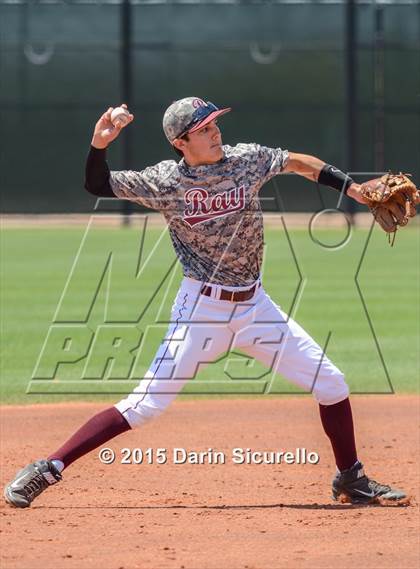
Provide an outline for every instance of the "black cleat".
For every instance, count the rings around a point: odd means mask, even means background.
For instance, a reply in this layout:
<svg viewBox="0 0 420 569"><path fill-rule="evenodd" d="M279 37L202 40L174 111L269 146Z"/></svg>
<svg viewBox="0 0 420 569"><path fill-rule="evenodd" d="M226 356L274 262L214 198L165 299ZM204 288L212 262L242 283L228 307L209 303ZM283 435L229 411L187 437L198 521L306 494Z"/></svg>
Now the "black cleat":
<svg viewBox="0 0 420 569"><path fill-rule="evenodd" d="M363 466L359 461L354 466L341 472L337 473L332 483L332 496L334 500L340 500L344 502L349 502L353 504L367 504L388 502L399 503L407 498L406 494L400 490L394 489L389 486L381 484L367 477L364 472Z"/></svg>
<svg viewBox="0 0 420 569"><path fill-rule="evenodd" d="M7 485L4 490L4 496L7 502L11 505L20 508L24 508L29 507L34 499L48 487L62 480L62 476L51 461L43 460L39 460L30 464L16 474L14 480Z"/></svg>

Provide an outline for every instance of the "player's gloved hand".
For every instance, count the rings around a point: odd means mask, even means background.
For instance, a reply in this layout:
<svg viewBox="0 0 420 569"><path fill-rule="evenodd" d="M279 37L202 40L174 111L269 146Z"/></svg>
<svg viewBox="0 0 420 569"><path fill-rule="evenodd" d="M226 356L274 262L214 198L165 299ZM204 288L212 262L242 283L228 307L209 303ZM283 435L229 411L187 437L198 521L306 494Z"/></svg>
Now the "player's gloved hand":
<svg viewBox="0 0 420 569"><path fill-rule="evenodd" d="M352 183L349 187L346 192L347 196L362 204L368 204L369 200L364 196L362 190L362 186L356 183Z"/></svg>
<svg viewBox="0 0 420 569"><path fill-rule="evenodd" d="M400 227L404 227L410 221L408 220L416 215L416 207L420 202L420 192L408 176L401 173L397 174L390 173L366 182L362 184L361 189L363 196L368 200L367 204L375 220L388 235L393 235L392 241L389 237L391 245L394 243L396 232Z"/></svg>
<svg viewBox="0 0 420 569"><path fill-rule="evenodd" d="M118 122L114 125L111 121L111 114L114 107L110 107L99 119L95 126L94 132L91 143L92 146L99 149L105 149L111 142L117 138L123 128L124 128L133 121L134 115L130 113L124 123ZM120 106L127 109L127 104L123 104Z"/></svg>

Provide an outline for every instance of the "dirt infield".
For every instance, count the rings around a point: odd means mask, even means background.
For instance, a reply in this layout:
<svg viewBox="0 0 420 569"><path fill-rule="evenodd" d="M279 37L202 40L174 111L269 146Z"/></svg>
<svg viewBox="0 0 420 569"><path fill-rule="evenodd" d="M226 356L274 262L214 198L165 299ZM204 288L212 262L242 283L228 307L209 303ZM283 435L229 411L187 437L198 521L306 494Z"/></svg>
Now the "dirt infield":
<svg viewBox="0 0 420 569"><path fill-rule="evenodd" d="M96 451L67 468L62 483L44 493L29 510L17 510L1 503L1 569L17 568L104 569L217 568L236 569L392 567L414 568L419 566L419 468L418 427L420 411L416 396L367 396L353 398L360 458L365 462L369 474L379 480L405 489L414 497L408 507L356 507L334 503L330 499L330 479L334 472L333 459L319 421L317 407L309 397L284 398L176 401L162 417L139 430L124 434L109 444L118 456L113 465L101 464ZM2 407L1 424L2 485L26 462L46 455L103 405L91 404ZM234 464L231 459L234 447L256 451L305 449L319 454L319 464ZM226 464L173 464L173 448L201 451L211 448L224 453ZM122 447L148 449L166 448L168 459L166 464L120 464Z"/></svg>

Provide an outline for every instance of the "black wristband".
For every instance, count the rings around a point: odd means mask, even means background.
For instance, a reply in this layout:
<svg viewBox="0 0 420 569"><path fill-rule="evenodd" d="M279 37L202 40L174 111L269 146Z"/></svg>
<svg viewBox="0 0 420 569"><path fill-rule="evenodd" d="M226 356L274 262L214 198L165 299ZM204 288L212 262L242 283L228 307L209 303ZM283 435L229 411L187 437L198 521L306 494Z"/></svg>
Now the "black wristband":
<svg viewBox="0 0 420 569"><path fill-rule="evenodd" d="M354 181L351 177L347 175L338 169L326 163L319 174L318 181L320 184L328 186L340 192L344 190L344 194L346 194L349 187Z"/></svg>

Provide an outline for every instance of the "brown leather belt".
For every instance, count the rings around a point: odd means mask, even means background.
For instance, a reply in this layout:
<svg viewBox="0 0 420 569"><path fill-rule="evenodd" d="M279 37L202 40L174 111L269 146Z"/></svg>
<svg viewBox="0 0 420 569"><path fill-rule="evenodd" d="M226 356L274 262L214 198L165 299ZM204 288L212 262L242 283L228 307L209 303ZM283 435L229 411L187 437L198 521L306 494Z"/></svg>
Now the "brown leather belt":
<svg viewBox="0 0 420 569"><path fill-rule="evenodd" d="M241 291L232 291L224 289L221 289L220 293L219 300L226 300L232 302L239 302L248 300L254 296L256 289L260 287L262 283L255 283L249 290ZM210 297L212 292L213 287L209 285L204 285L199 293Z"/></svg>

